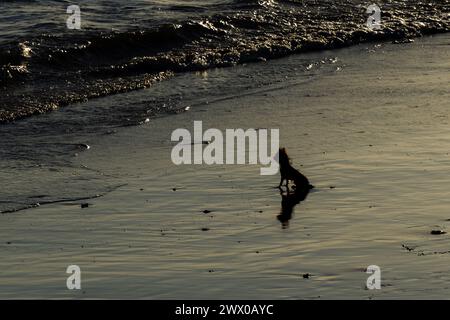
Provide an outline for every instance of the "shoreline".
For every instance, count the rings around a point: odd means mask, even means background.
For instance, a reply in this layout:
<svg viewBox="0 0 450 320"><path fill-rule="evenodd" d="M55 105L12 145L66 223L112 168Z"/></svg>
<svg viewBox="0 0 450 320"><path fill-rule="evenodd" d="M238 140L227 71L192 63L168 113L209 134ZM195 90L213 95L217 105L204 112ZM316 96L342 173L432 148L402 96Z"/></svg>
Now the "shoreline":
<svg viewBox="0 0 450 320"><path fill-rule="evenodd" d="M102 197L89 201L89 207L81 210L80 203L51 204L16 214L0 215L0 229L5 238L0 247L0 298L76 298L211 299L320 299L433 298L447 295L449 256L445 253L450 243L448 235L430 235L431 230L449 227L445 191L450 181L444 176L450 163L447 151L450 147L446 103L450 98L445 86L448 81L448 33L440 36L421 39L410 45L392 44L362 45L332 53L338 57L340 69L331 64L335 71L288 85L262 89L251 94L197 106L184 113L150 120L149 124L125 128L112 135L95 137L89 144L92 148L75 158L74 163L100 171L114 183L126 185ZM287 229L278 221L283 199L275 188L280 176L259 176L259 166L174 166L170 161L170 133L177 128L191 128L194 120L203 120L205 128L280 128L281 146L286 147L295 167L305 174L316 187L306 200L296 205ZM80 265L83 274L82 291L74 292L65 288L65 268L71 264ZM285 71L300 65L301 57L292 56L262 65L247 65L258 74L286 66ZM375 264L382 269L382 290L365 290L366 267ZM291 73L279 73L277 77L289 77Z"/></svg>
<svg viewBox="0 0 450 320"><path fill-rule="evenodd" d="M160 26L155 29L142 28L137 31L110 32L105 36L87 33L80 35L73 47L65 41L73 42L73 34L67 31L47 46L44 37L36 37L29 41L20 40L5 47L5 64L0 66L0 83L3 93L0 97L0 125L34 115L43 114L68 105L96 98L148 88L160 81L170 80L173 74L208 71L212 69L261 62L285 57L294 54L341 48L357 44L395 40L402 41L418 37L450 31L446 5L438 1L430 6L405 0L399 0L394 3L382 3L382 29L374 31L366 27L365 23L368 17L365 8L360 5L346 2L335 5L328 3L317 6L315 1L307 2L306 9L291 3L278 3L274 6L251 2L226 14L217 14ZM62 42L53 48L58 39ZM67 61L75 61L73 67ZM155 107L154 112L162 111ZM29 56L23 52L34 53ZM29 47L33 43L39 45Z"/></svg>

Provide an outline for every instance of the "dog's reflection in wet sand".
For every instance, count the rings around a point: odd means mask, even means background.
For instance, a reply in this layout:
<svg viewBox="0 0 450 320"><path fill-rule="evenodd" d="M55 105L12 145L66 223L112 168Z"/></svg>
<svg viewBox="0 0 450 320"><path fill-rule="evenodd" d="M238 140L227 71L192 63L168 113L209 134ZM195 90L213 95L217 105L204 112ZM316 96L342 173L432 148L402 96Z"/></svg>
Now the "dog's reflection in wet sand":
<svg viewBox="0 0 450 320"><path fill-rule="evenodd" d="M302 201L304 201L309 193L309 189L305 189L297 190L293 192L288 189L285 193L280 188L280 194L282 198L281 205L281 211L277 217L277 218L281 223L283 229L287 229L289 226L289 222L291 219L294 211L294 207Z"/></svg>

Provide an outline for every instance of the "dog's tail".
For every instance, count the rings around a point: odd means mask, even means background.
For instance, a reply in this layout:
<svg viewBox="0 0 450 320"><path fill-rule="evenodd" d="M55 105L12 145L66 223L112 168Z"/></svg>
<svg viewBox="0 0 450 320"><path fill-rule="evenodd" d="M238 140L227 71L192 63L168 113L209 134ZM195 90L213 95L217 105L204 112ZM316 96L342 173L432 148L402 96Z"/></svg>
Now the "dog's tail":
<svg viewBox="0 0 450 320"><path fill-rule="evenodd" d="M316 187L313 185L309 184L309 189L313 189Z"/></svg>

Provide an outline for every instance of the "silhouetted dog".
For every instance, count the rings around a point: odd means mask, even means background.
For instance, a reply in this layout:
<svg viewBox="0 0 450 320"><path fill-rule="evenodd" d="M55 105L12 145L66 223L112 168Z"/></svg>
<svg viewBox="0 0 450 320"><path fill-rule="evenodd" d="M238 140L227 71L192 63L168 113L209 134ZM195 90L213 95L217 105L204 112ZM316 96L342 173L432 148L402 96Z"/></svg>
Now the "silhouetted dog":
<svg viewBox="0 0 450 320"><path fill-rule="evenodd" d="M291 166L291 162L289 157L286 152L286 148L279 148L279 156L280 172L281 178L280 183L278 187L281 188L283 181L286 180L286 187L289 188L289 181L293 181L296 187L296 192L304 192L313 188L315 188L309 182L307 178L297 170Z"/></svg>

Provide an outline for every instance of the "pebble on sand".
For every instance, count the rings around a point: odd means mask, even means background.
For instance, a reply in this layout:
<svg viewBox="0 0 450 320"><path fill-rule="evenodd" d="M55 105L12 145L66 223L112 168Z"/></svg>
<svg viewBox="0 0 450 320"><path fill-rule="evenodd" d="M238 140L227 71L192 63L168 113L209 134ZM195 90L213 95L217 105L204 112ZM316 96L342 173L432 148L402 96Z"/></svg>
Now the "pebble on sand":
<svg viewBox="0 0 450 320"><path fill-rule="evenodd" d="M206 214L211 213L211 211L209 210L204 210L203 213Z"/></svg>
<svg viewBox="0 0 450 320"><path fill-rule="evenodd" d="M82 203L81 206L81 208L88 208L89 206L89 204L87 203Z"/></svg>
<svg viewBox="0 0 450 320"><path fill-rule="evenodd" d="M404 244L402 244L402 247L408 251L409 251L409 252L414 250L415 248L416 247L411 247Z"/></svg>
<svg viewBox="0 0 450 320"><path fill-rule="evenodd" d="M442 230L433 230L429 233L433 235L440 235L448 233Z"/></svg>

